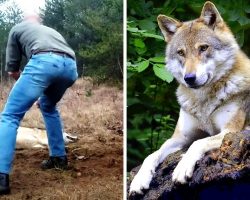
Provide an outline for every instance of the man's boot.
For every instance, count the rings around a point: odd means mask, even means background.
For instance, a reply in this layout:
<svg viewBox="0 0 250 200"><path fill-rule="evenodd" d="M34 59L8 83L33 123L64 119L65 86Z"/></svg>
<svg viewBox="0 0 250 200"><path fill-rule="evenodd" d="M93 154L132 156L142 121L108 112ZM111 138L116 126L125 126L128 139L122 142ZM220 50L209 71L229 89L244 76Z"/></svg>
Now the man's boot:
<svg viewBox="0 0 250 200"><path fill-rule="evenodd" d="M0 173L0 195L8 194L10 193L9 180L9 176L8 174Z"/></svg>
<svg viewBox="0 0 250 200"><path fill-rule="evenodd" d="M67 157L65 156L56 157L50 156L48 160L44 160L41 164L41 168L45 170L47 169L51 169L53 168L57 169L66 170L68 169L68 164Z"/></svg>

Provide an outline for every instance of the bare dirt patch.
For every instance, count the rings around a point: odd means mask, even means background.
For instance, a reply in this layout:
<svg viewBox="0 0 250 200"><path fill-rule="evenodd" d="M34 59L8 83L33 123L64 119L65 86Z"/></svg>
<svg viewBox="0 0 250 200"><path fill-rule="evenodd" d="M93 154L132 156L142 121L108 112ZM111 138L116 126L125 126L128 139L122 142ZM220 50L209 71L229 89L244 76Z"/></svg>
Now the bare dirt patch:
<svg viewBox="0 0 250 200"><path fill-rule="evenodd" d="M69 89L59 105L64 124L65 131L78 136L79 140L76 143L68 145L67 149L70 165L70 169L66 171L50 170L44 171L39 168L41 161L48 157L48 149L25 149L16 151L16 156L14 161L13 170L10 177L11 189L11 194L0 198L3 199L71 199L122 199L123 189L123 155L122 108L122 91L115 87L105 86L95 86L90 79L79 79L71 89ZM26 115L21 126L39 128L44 128L42 117L38 109L34 106ZM0 108L2 109L11 86L11 83L5 83L2 91L0 95Z"/></svg>

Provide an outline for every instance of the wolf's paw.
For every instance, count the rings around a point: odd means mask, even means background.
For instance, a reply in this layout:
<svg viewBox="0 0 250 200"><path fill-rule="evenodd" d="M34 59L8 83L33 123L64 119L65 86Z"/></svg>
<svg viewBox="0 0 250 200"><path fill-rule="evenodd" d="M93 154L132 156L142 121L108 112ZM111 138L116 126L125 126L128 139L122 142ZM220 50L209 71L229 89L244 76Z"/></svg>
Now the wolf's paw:
<svg viewBox="0 0 250 200"><path fill-rule="evenodd" d="M176 183L186 184L184 183L188 182L186 181L192 177L194 169L196 162L201 158L196 154L190 155L188 151L182 158L174 170L173 174L172 175L172 181Z"/></svg>
<svg viewBox="0 0 250 200"><path fill-rule="evenodd" d="M143 194L143 189L148 189L153 176L153 173L149 170L143 170L143 169L139 171L137 175L136 175L131 183L130 188L129 194L131 195L131 194L135 193L139 194Z"/></svg>
<svg viewBox="0 0 250 200"><path fill-rule="evenodd" d="M144 161L139 171L135 176L131 183L130 188L129 194L136 193L143 194L143 192L142 190L148 189L151 181L155 172L155 169L158 165L158 152L156 151L148 156Z"/></svg>

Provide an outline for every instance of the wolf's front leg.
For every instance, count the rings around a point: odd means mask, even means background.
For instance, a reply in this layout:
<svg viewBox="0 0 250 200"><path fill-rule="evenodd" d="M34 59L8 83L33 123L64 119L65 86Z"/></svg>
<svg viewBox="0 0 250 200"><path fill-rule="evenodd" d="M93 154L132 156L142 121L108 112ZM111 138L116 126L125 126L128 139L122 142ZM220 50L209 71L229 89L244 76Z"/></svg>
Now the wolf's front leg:
<svg viewBox="0 0 250 200"><path fill-rule="evenodd" d="M246 114L243 110L239 109L235 103L231 103L223 107L214 115L212 119L214 123L221 132L217 135L212 136L195 141L189 148L180 161L174 171L172 176L172 180L183 184L186 183L187 179L192 177L195 165L198 160L201 159L204 154L212 149L219 148L225 135L230 132L239 132L243 129L245 121Z"/></svg>
<svg viewBox="0 0 250 200"><path fill-rule="evenodd" d="M197 120L182 110L181 109L179 119L176 127L173 136L162 145L160 149L148 156L144 161L139 171L136 175L131 183L130 188L130 194L134 193L138 193L143 194L142 190L144 189L148 189L156 168L159 164L163 162L164 160L168 155L181 149L185 146L189 146L192 142L194 138L194 134L198 132L196 130L197 124Z"/></svg>
<svg viewBox="0 0 250 200"><path fill-rule="evenodd" d="M190 146L188 150L183 156L181 160L176 167L173 173L172 178L173 182L178 182L182 184L186 183L187 179L192 177L195 165L198 160L201 159L204 154L205 153L210 150L217 148L219 148L225 135L228 132L223 132L217 135L201 139L196 141Z"/></svg>
<svg viewBox="0 0 250 200"><path fill-rule="evenodd" d="M184 142L184 138L172 138L168 140L167 140L160 149L149 155L144 161L139 171L135 176L130 186L130 194L133 192L142 194L142 190L144 189L148 189L154 173L157 166L163 161L166 156L182 148Z"/></svg>

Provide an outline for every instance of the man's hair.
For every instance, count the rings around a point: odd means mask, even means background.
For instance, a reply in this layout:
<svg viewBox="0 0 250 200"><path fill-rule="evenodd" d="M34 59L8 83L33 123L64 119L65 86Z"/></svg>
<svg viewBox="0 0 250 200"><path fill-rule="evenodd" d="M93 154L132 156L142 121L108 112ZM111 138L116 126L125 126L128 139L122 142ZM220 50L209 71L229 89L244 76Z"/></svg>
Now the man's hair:
<svg viewBox="0 0 250 200"><path fill-rule="evenodd" d="M24 13L23 21L30 21L40 23L42 23L42 20L40 16L38 15L40 14L34 13Z"/></svg>

